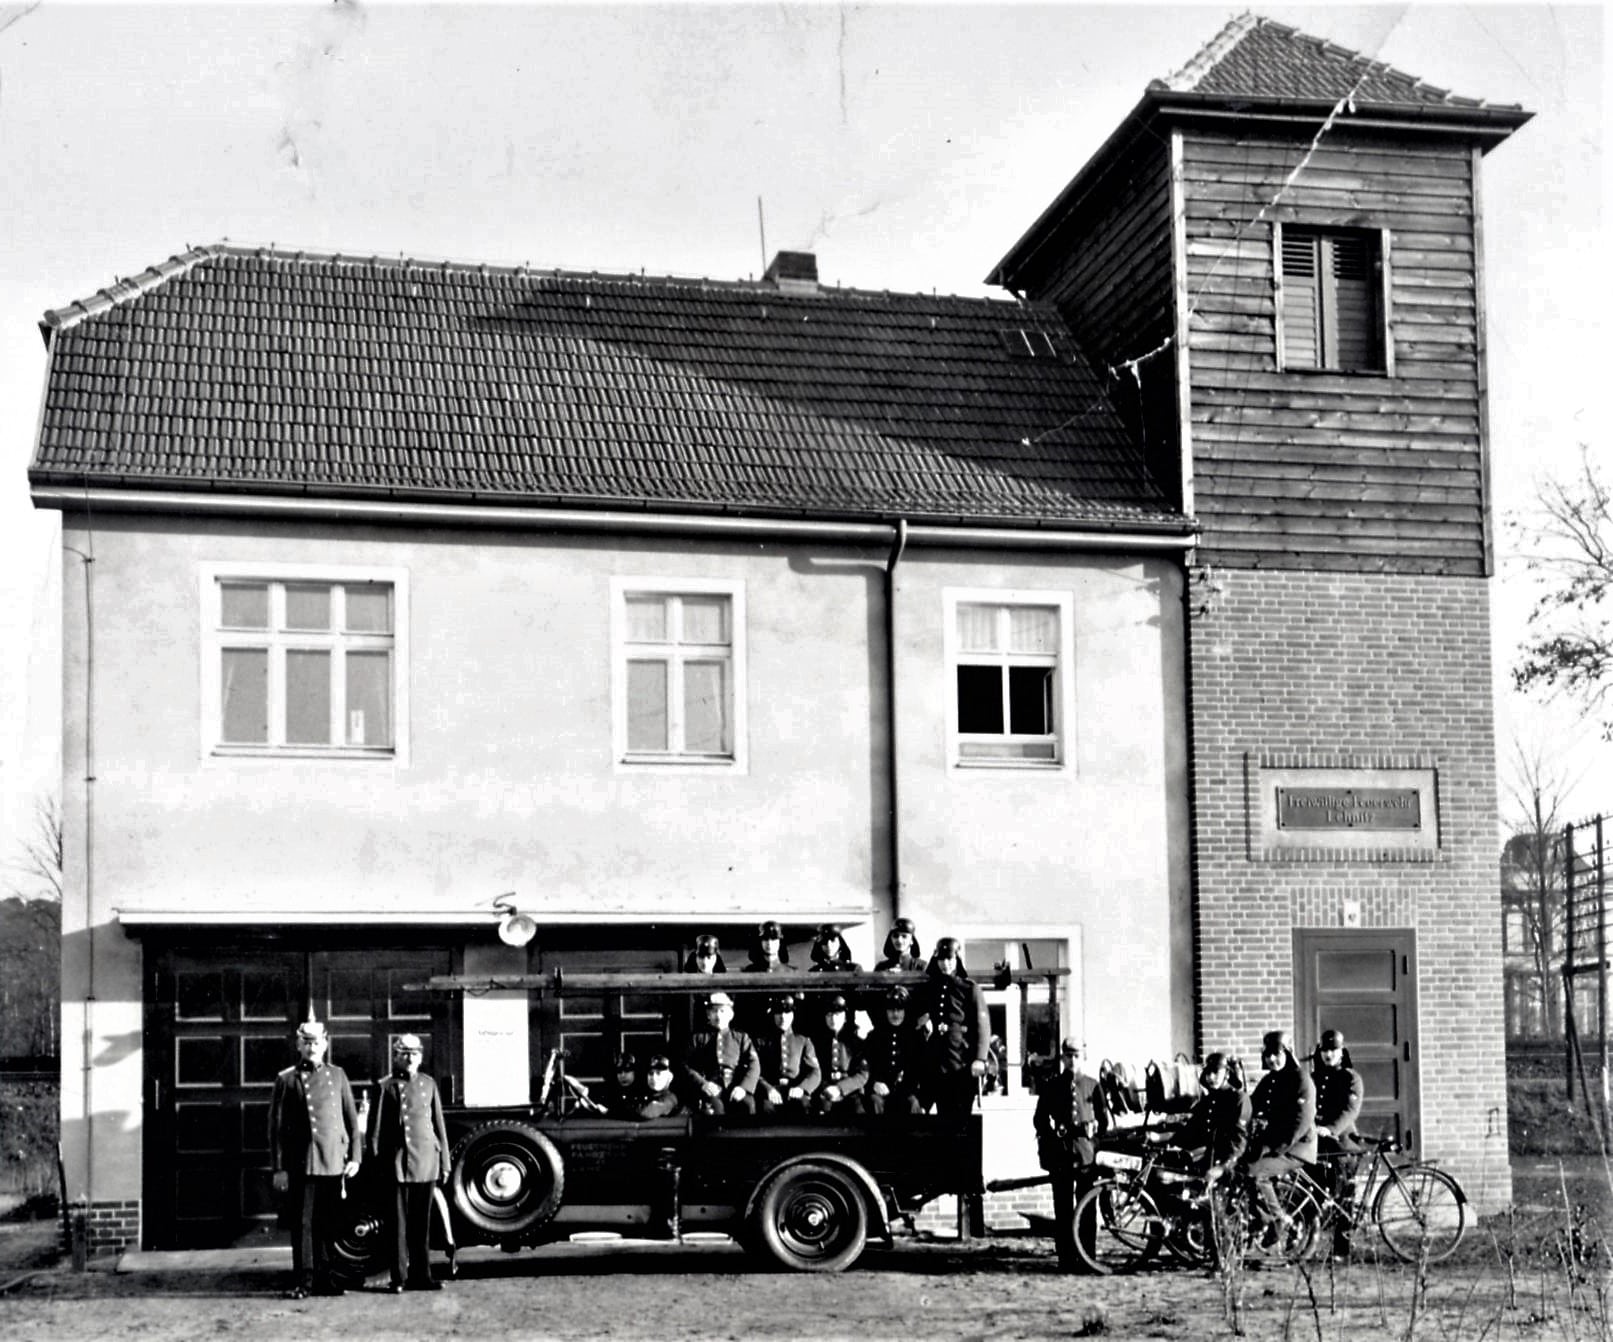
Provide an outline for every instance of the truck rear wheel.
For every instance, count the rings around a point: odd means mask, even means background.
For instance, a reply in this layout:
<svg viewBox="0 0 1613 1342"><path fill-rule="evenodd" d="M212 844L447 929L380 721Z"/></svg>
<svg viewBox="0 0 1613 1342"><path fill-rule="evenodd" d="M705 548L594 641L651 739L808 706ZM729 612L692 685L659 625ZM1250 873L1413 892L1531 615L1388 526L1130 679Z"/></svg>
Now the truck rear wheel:
<svg viewBox="0 0 1613 1342"><path fill-rule="evenodd" d="M564 1172L561 1154L550 1139L530 1125L515 1121L493 1121L476 1128L455 1147L449 1184L449 1198L464 1222L489 1236L508 1237L524 1234L549 1221L560 1207L564 1190Z"/></svg>
<svg viewBox="0 0 1613 1342"><path fill-rule="evenodd" d="M866 1243L868 1216L861 1192L850 1175L830 1165L800 1164L779 1171L768 1181L757 1202L753 1225L747 1235L780 1265L794 1271L829 1272L840 1271L858 1258Z"/></svg>

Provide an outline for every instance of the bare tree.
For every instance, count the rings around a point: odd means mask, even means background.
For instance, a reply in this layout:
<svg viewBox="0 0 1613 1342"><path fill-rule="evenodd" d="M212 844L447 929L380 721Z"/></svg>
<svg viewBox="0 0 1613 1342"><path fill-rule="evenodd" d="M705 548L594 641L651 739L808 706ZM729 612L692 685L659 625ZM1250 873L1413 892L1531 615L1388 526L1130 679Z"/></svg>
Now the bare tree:
<svg viewBox="0 0 1613 1342"><path fill-rule="evenodd" d="M58 1050L61 908L63 885L63 835L60 805L52 795L36 800L33 827L21 844L19 859L9 865L5 897L0 899L0 1053L53 1058Z"/></svg>
<svg viewBox="0 0 1613 1342"><path fill-rule="evenodd" d="M1613 488L1586 446L1582 445L1579 469L1573 479L1549 479L1536 495L1540 513L1530 521L1512 521L1528 566L1544 587L1528 619L1528 630L1511 673L1517 689L1550 697L1561 693L1579 702L1584 712L1600 719L1603 737L1613 740L1613 701L1610 697L1609 671L1613 669Z"/></svg>
<svg viewBox="0 0 1613 1342"><path fill-rule="evenodd" d="M1522 922L1535 993L1540 1004L1542 1029L1549 1038L1563 1035L1561 967L1566 903L1563 832L1568 820L1563 811L1570 785L1539 747L1530 751L1515 741L1507 779L1505 822L1511 833L1502 850L1500 875L1503 911L1515 910Z"/></svg>

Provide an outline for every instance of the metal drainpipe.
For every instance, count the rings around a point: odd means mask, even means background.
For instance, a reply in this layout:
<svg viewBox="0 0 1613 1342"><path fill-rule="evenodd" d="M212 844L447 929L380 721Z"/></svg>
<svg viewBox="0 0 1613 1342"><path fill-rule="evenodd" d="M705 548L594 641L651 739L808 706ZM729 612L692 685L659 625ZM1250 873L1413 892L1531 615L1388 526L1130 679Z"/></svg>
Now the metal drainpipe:
<svg viewBox="0 0 1613 1342"><path fill-rule="evenodd" d="M85 1133L84 1156L84 1200L88 1203L94 1188L93 1017L96 1000L96 958L93 897L94 864L93 847L95 769L93 711L94 659L93 641L94 633L92 580L94 559L93 529L88 530L89 553L70 546L62 547L82 559L85 596L84 746L84 835L83 839L86 975L81 1038L82 1098L81 1117Z"/></svg>
<svg viewBox="0 0 1613 1342"><path fill-rule="evenodd" d="M908 541L908 522L898 518L895 529L895 536L885 569L885 629L887 644L886 670L888 727L888 756L887 760L890 819L889 828L889 855L891 911L893 919L900 914L901 876L899 803L899 777L897 743L895 572Z"/></svg>

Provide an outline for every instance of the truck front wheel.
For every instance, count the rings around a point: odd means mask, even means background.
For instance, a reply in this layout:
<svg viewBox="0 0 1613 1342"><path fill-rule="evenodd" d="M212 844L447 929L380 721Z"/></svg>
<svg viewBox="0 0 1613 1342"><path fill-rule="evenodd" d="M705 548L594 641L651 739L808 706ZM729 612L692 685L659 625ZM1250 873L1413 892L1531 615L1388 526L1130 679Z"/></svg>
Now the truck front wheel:
<svg viewBox="0 0 1613 1342"><path fill-rule="evenodd" d="M448 1195L459 1216L469 1225L491 1237L516 1237L548 1222L560 1208L564 1189L564 1172L561 1154L548 1137L525 1123L514 1121L497 1121L481 1125L464 1138L454 1150Z"/></svg>
<svg viewBox="0 0 1613 1342"><path fill-rule="evenodd" d="M830 1165L800 1164L779 1171L767 1183L757 1202L749 1238L763 1249L780 1265L794 1271L833 1272L845 1268L859 1256L866 1244L868 1217L861 1191L849 1175Z"/></svg>

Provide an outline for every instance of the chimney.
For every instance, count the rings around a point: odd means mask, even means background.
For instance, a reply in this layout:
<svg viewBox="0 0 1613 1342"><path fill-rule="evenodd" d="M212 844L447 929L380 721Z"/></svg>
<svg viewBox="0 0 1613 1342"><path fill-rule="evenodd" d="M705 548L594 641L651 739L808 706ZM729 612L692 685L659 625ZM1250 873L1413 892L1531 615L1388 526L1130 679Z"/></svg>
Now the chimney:
<svg viewBox="0 0 1613 1342"><path fill-rule="evenodd" d="M778 251L769 265L763 278L764 282L773 283L781 292L816 292L818 288L818 274L815 254L810 252Z"/></svg>

